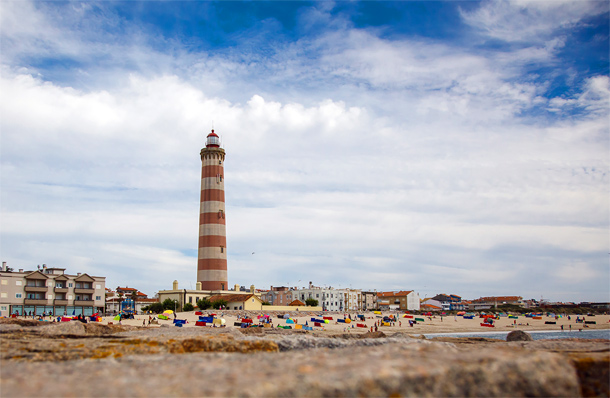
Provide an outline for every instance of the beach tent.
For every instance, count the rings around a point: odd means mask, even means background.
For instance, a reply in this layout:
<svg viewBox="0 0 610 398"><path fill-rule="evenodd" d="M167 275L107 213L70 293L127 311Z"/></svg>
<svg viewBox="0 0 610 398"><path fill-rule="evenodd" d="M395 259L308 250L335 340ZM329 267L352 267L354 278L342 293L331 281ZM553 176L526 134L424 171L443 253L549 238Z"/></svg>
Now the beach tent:
<svg viewBox="0 0 610 398"><path fill-rule="evenodd" d="M289 324L293 324L295 323L294 320L289 318L289 319L286 320L286 323Z"/></svg>
<svg viewBox="0 0 610 398"><path fill-rule="evenodd" d="M116 315L113 319L118 321L119 319L120 321L121 317L120 315Z"/></svg>

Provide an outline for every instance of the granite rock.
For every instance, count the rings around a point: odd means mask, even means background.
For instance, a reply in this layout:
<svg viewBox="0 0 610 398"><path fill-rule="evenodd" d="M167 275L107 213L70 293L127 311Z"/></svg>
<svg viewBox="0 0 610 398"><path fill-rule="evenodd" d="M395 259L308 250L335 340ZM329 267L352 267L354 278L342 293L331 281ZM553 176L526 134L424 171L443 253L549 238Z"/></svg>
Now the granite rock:
<svg viewBox="0 0 610 398"><path fill-rule="evenodd" d="M546 352L532 352L520 349L499 349L487 347L462 351L448 350L444 343L423 343L407 345L394 343L369 347L353 347L333 349L320 348L274 353L260 352L246 355L225 353L197 353L177 355L130 356L110 359L36 363L16 362L0 371L3 397L88 396L146 397L151 396L214 396L269 397L292 396L323 397L376 397L380 396L425 397L474 397L537 396L572 397L580 394L577 372L562 355ZM30 377L42 373L44 377Z"/></svg>
<svg viewBox="0 0 610 398"><path fill-rule="evenodd" d="M515 330L508 333L506 340L510 342L515 341L533 341L533 338L527 333L523 331L519 330Z"/></svg>

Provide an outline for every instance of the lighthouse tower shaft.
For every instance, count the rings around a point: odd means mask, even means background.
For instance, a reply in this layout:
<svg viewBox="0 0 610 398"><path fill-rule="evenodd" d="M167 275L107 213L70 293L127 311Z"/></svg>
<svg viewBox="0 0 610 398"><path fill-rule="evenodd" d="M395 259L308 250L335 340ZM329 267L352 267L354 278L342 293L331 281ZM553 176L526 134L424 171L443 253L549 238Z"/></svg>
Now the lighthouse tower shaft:
<svg viewBox="0 0 610 398"><path fill-rule="evenodd" d="M206 147L201 150L202 171L201 188L199 233L197 281L201 283L202 290L228 290L225 211L224 178L224 167L225 151L220 146L219 137L213 132L207 136Z"/></svg>

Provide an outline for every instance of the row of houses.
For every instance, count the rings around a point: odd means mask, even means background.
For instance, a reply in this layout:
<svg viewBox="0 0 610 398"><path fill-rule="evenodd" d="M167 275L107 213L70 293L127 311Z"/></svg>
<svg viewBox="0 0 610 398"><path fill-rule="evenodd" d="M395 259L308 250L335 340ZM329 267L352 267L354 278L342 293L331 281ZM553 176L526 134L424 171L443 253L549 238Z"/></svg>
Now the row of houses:
<svg viewBox="0 0 610 398"><path fill-rule="evenodd" d="M44 264L33 270L13 270L3 263L0 272L0 317L11 314L28 315L90 315L94 313L114 314L123 311L135 311L139 314L145 306L168 299L174 301L176 308L181 309L188 303L196 306L198 300L207 298L212 301L220 298L228 302L227 309L243 310L248 309L260 310L264 303L278 308L289 307L304 307L310 299L316 300L319 309L327 311L363 311L370 310L425 311L484 310L507 304L528 308L538 307L540 303L535 300L525 300L520 296L497 296L466 300L455 294L441 294L421 300L417 292L410 290L379 292L354 289L315 286L311 281L308 287L272 287L268 290L257 290L253 285L248 289L238 285L228 291L203 291L199 282L194 290L178 289L178 282L174 281L172 289L160 291L156 297L152 298L134 288L118 287L114 290L105 287L105 277L78 273L74 275L66 273L64 268L48 267Z"/></svg>
<svg viewBox="0 0 610 398"><path fill-rule="evenodd" d="M499 296L483 297L472 300L464 300L459 296L452 294L439 294L431 298L424 298L421 303L421 310L430 311L456 311L481 310L495 308L499 306L508 304L526 308L530 308L537 307L539 303L534 300L525 300L520 296Z"/></svg>
<svg viewBox="0 0 610 398"><path fill-rule="evenodd" d="M305 288L289 287L275 287L271 286L270 290L259 291L261 299L265 302L274 306L289 305L294 302L304 303L313 298L324 311L350 311L383 310L410 310L415 311L419 310L420 303L419 294L413 291L384 292L368 291L348 288L318 287L309 282L309 286Z"/></svg>

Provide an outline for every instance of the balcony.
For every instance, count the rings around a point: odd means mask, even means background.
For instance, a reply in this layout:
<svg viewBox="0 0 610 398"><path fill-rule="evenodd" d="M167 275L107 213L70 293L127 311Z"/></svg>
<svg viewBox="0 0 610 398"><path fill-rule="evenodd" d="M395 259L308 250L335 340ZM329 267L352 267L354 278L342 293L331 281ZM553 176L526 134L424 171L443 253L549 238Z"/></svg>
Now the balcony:
<svg viewBox="0 0 610 398"><path fill-rule="evenodd" d="M55 299L54 301L54 305L60 305L64 306L69 304L69 301L64 299Z"/></svg>
<svg viewBox="0 0 610 398"><path fill-rule="evenodd" d="M93 306L94 304L94 300L74 300L74 305L77 306Z"/></svg>
<svg viewBox="0 0 610 398"><path fill-rule="evenodd" d="M68 293L68 288L66 287L55 287L54 290L55 293Z"/></svg>
<svg viewBox="0 0 610 398"><path fill-rule="evenodd" d="M27 299L27 297L24 301L24 305L46 305L48 304L48 300L44 299Z"/></svg>
<svg viewBox="0 0 610 398"><path fill-rule="evenodd" d="M45 286L25 286L24 288L25 292L33 292L46 293L48 290L49 289Z"/></svg>
<svg viewBox="0 0 610 398"><path fill-rule="evenodd" d="M93 294L95 291L95 289L91 288L75 288L74 291L77 294Z"/></svg>

